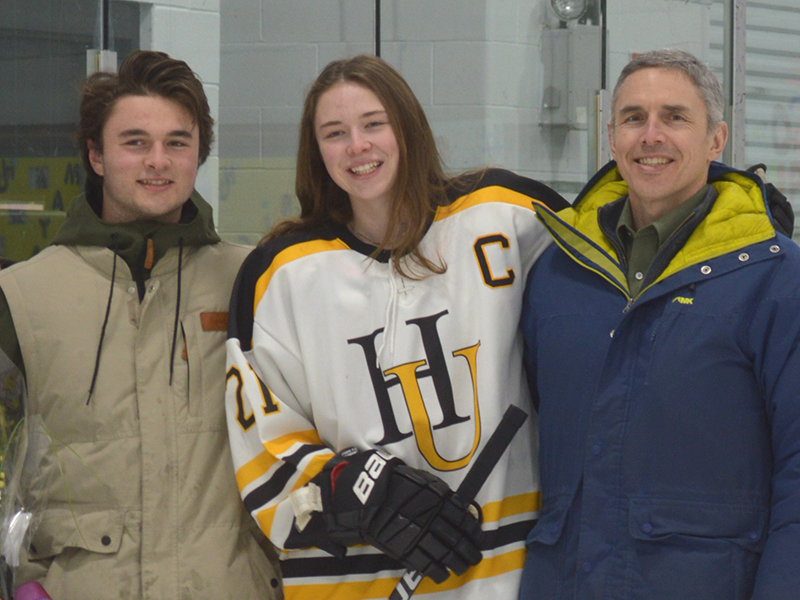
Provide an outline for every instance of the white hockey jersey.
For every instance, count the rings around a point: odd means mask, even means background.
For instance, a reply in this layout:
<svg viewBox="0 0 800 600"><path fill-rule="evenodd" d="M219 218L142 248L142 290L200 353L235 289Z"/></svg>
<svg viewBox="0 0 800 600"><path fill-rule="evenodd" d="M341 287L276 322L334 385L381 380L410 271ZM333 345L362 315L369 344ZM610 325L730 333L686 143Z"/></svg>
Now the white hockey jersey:
<svg viewBox="0 0 800 600"><path fill-rule="evenodd" d="M461 576L453 575L441 585L425 579L415 594L432 599L484 600L516 597L525 551L525 538L537 516L540 501L537 461L537 424L522 366L522 340L518 327L526 276L551 239L534 215L535 204L545 202L556 210L566 203L546 186L506 171L489 170L476 190L439 209L420 246L425 257L446 265L446 272L413 280L400 276L385 257L369 258L374 248L358 240L342 225L280 237L256 249L244 263L236 284L230 310L226 407L237 481L245 505L274 544L283 549L282 566L286 598L306 600L387 598L405 569L369 545L350 548L342 560L317 549L290 549L295 517L289 495L319 473L335 452L354 446L363 450L379 447L416 468L432 471L455 490L510 403L531 414L478 494L486 536L482 562Z"/></svg>

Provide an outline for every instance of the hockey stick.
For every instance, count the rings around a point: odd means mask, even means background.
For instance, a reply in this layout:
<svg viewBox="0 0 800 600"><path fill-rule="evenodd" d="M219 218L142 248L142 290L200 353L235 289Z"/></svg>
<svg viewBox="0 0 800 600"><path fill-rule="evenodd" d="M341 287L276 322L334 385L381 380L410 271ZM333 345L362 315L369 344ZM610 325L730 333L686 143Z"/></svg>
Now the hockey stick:
<svg viewBox="0 0 800 600"><path fill-rule="evenodd" d="M525 421L528 415L521 409L511 404L507 409L500 422L462 481L456 491L459 497L467 503L472 502L517 432ZM423 578L417 570L406 570L387 600L408 600L416 590Z"/></svg>

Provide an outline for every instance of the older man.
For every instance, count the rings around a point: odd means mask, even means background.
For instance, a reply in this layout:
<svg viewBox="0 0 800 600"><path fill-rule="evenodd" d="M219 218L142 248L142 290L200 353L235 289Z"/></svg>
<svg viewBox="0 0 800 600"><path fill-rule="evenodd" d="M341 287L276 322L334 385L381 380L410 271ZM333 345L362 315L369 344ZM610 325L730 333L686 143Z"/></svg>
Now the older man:
<svg viewBox="0 0 800 600"><path fill-rule="evenodd" d="M526 363L540 415L543 504L540 520L529 536L521 599L757 599L786 600L800 595L800 335L800 248L774 228L760 179L715 163L727 139L720 85L708 68L687 52L666 50L641 54L623 70L614 92L609 136L615 160L594 177L570 209L538 214L557 242L538 261L529 277L522 325L526 341Z"/></svg>

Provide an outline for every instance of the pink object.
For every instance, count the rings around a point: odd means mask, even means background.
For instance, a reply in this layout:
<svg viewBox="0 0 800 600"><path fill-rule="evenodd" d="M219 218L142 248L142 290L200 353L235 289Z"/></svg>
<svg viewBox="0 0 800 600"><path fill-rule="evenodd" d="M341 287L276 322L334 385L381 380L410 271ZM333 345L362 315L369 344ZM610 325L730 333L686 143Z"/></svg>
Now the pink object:
<svg viewBox="0 0 800 600"><path fill-rule="evenodd" d="M14 596L15 600L52 600L51 598L44 589L38 582L29 582L16 588Z"/></svg>

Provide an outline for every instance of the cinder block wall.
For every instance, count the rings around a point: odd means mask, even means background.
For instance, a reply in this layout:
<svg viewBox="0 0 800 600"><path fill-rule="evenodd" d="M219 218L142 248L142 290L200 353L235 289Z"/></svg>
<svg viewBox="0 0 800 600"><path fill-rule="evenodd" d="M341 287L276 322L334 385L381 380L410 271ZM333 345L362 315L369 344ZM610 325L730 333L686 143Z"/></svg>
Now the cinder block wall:
<svg viewBox="0 0 800 600"><path fill-rule="evenodd" d="M212 115L217 123L214 136L219 140L220 76L220 0L158 0L151 2L133 0L141 3L141 19L140 44L142 48L163 51L174 57L186 61L202 80L209 102ZM214 209L216 222L219 227L219 144L215 143L209 157L198 173L197 189Z"/></svg>
<svg viewBox="0 0 800 600"><path fill-rule="evenodd" d="M549 183L570 198L587 181L589 140L586 128L541 126L543 83L548 68L542 50L543 30L559 27L547 0L397 0L382 2L381 55L404 75L424 106L446 164L454 172L486 165L503 166ZM226 0L221 4L220 69L220 232L227 238L254 244L275 221L298 212L294 191L294 163L297 144L297 128L305 89L329 60L374 50L373 0L342 0L335 2L316 0ZM677 44L704 57L708 47L709 8L694 1L648 0L646 9L640 0L610 0L611 77L615 78L632 52ZM598 53L586 59L598 61Z"/></svg>

